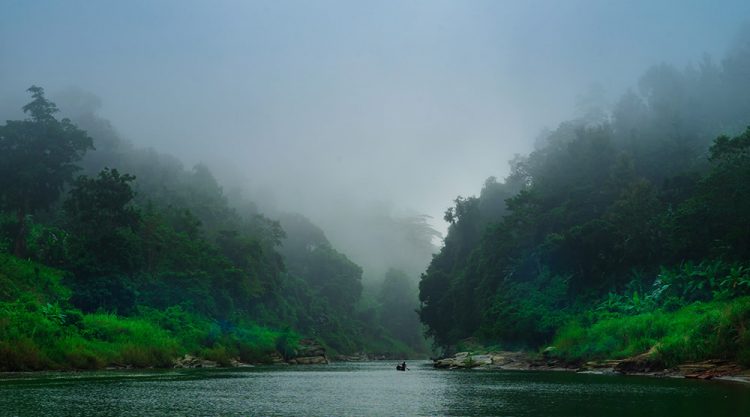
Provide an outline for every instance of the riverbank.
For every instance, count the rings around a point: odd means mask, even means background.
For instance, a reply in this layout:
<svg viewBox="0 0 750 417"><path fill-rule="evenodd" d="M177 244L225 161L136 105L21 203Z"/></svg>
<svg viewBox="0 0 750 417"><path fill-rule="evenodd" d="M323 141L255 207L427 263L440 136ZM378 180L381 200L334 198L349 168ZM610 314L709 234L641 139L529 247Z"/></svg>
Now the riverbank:
<svg viewBox="0 0 750 417"><path fill-rule="evenodd" d="M541 371L560 371L603 374L610 373L659 377L687 378L707 380L714 379L727 380L750 383L750 370L734 362L720 359L713 359L697 362L685 363L672 367L665 367L656 358L653 349L640 355L622 359L599 360L582 362L578 361L567 361L554 357L554 349L549 349L540 354L518 351L500 351L475 353L471 352L460 352L451 357L433 360L433 367L443 369L473 369L496 370Z"/></svg>
<svg viewBox="0 0 750 417"><path fill-rule="evenodd" d="M247 321L219 322L177 307L160 310L143 307L129 317L103 312L87 313L26 297L12 302L0 302L0 371L26 371L173 368L210 367L222 367L251 364L292 363L306 364L328 363L326 349L317 341L304 338L290 329L279 330Z"/></svg>

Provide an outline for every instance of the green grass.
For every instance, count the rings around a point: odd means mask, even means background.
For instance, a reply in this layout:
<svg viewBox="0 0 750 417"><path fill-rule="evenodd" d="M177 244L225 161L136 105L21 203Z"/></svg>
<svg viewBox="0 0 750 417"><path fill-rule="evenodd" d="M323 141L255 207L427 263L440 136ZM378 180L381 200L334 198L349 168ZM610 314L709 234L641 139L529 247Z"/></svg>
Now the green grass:
<svg viewBox="0 0 750 417"><path fill-rule="evenodd" d="M735 360L746 366L750 365L750 297L741 297L730 301L695 302L672 312L660 310L633 315L625 315L606 318L587 324L581 319L569 323L558 332L553 344L561 356L569 360L619 359L643 353L655 346L657 358L670 367L681 363L715 358Z"/></svg>
<svg viewBox="0 0 750 417"><path fill-rule="evenodd" d="M188 353L227 365L235 358L249 362L267 362L274 351L293 356L298 346L300 335L290 330L281 331L269 328L238 317L231 324L219 322L176 306L161 310L140 306L134 315L126 317L104 312L85 314L69 306L70 290L60 283L63 273L31 261L20 260L10 255L0 254L0 371L22 371L52 369L99 369L110 366L155 367L170 367L175 358Z"/></svg>
<svg viewBox="0 0 750 417"><path fill-rule="evenodd" d="M124 317L109 313L83 314L76 310L65 310L50 304L43 305L31 298L19 301L0 303L0 371L23 371L49 369L99 369L110 366L155 367L170 367L174 358L188 353L226 365L234 358L250 362L266 362L280 346L292 354L298 346L299 336L291 331L279 331L249 323L234 326L229 330L221 330L217 324L208 318L188 313L177 306L163 311L144 308L138 316Z"/></svg>
<svg viewBox="0 0 750 417"><path fill-rule="evenodd" d="M9 254L0 253L0 301L12 301L24 297L35 299L39 301L52 302L69 299L71 293L69 289L61 284L62 272L31 261L19 259Z"/></svg>
<svg viewBox="0 0 750 417"><path fill-rule="evenodd" d="M154 324L140 318L124 318L104 313L82 315L83 321L72 325L66 321L67 313L51 315L46 307L29 301L0 303L0 369L11 371L50 369L96 369L111 365L129 365L137 367L170 367L173 358L179 351L179 341Z"/></svg>

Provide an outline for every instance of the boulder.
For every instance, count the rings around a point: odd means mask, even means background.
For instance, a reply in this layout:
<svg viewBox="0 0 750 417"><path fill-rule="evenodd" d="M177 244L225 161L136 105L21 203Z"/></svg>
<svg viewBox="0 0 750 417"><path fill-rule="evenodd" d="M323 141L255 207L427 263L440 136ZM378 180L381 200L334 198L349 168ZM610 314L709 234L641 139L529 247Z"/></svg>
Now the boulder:
<svg viewBox="0 0 750 417"><path fill-rule="evenodd" d="M237 358L233 358L231 359L230 360L230 366L233 367L253 367L255 366L247 363L239 362L241 361Z"/></svg>
<svg viewBox="0 0 750 417"><path fill-rule="evenodd" d="M514 360L510 357L506 355L500 354L493 354L490 356L493 365L500 366L505 365L513 361Z"/></svg>
<svg viewBox="0 0 750 417"><path fill-rule="evenodd" d="M328 364L329 362L327 357L325 348L314 340L312 339L301 339L299 345L299 346L294 356L287 359L286 363L303 365L316 364Z"/></svg>
<svg viewBox="0 0 750 417"><path fill-rule="evenodd" d="M285 361L283 357L277 352L274 352L269 355L270 359L273 364L280 364L285 363Z"/></svg>
<svg viewBox="0 0 750 417"><path fill-rule="evenodd" d="M487 354L475 354L473 355L468 352L461 352L452 357L435 360L433 364L435 368L464 368L487 367L493 367L501 369L528 369L533 366L542 366L547 367L556 366L555 362L550 365L550 360L540 360L534 361L526 354L522 352L494 352Z"/></svg>
<svg viewBox="0 0 750 417"><path fill-rule="evenodd" d="M312 339L302 339L299 343L296 356L322 356L326 354L325 348L314 340Z"/></svg>
<svg viewBox="0 0 750 417"><path fill-rule="evenodd" d="M454 367L454 358L442 358L444 359L439 359L435 361L434 360L433 366L436 368L449 368Z"/></svg>
<svg viewBox="0 0 750 417"><path fill-rule="evenodd" d="M492 361L492 357L489 355L473 355L469 357L469 361L472 365L471 367L492 365L490 364L494 363Z"/></svg>
<svg viewBox="0 0 750 417"><path fill-rule="evenodd" d="M217 362L195 357L191 355L187 354L182 357L175 359L173 362L173 368L214 368L220 366Z"/></svg>
<svg viewBox="0 0 750 417"><path fill-rule="evenodd" d="M502 369L528 369L530 360L527 355L521 352L500 351L502 352L494 352L490 354L492 360L492 364L494 367L498 367Z"/></svg>
<svg viewBox="0 0 750 417"><path fill-rule="evenodd" d="M299 357L292 359L296 362L293 362L300 365L323 364L328 364L329 362L325 356L312 356L308 357Z"/></svg>
<svg viewBox="0 0 750 417"><path fill-rule="evenodd" d="M460 352L453 357L440 359L434 361L433 366L436 368L473 368L475 367L492 365L492 357L489 355L472 355L467 352Z"/></svg>

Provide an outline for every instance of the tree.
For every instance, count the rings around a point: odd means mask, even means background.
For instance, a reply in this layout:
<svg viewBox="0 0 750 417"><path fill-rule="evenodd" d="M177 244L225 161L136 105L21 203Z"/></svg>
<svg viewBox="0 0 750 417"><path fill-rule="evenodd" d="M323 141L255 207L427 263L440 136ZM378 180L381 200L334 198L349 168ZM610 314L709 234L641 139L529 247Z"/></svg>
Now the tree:
<svg viewBox="0 0 750 417"><path fill-rule="evenodd" d="M283 267L283 262L279 254L269 247L265 246L256 237L243 235L234 230L229 231L220 231L216 241L221 254L225 256L231 263L228 273L229 280L224 287L231 288L231 297L238 300L239 304L248 303L254 299L258 299L278 292L281 282Z"/></svg>
<svg viewBox="0 0 750 417"><path fill-rule="evenodd" d="M421 326L417 312L418 303L417 292L410 279L404 272L391 268L386 274L378 297L381 304L381 321L384 327L389 329L390 333L400 340L404 341L412 347L417 349L422 348Z"/></svg>
<svg viewBox="0 0 750 417"><path fill-rule="evenodd" d="M327 244L313 249L308 253L307 268L303 277L307 280L312 289L329 302L332 307L346 313L354 312L354 307L361 295L362 289L361 278L363 269Z"/></svg>
<svg viewBox="0 0 750 417"><path fill-rule="evenodd" d="M88 238L105 235L118 228L135 228L139 220L138 212L131 204L135 194L131 187L130 183L135 180L134 176L127 174L120 174L118 170L106 168L95 178L80 176L74 182L74 186L70 193L70 197L64 204L66 212L75 232Z"/></svg>
<svg viewBox="0 0 750 417"><path fill-rule="evenodd" d="M733 258L739 260L746 260L750 255L750 127L745 132L735 137L721 136L717 138L710 150L711 169L699 184L696 194L679 207L672 224L674 246L683 257L697 259L708 256Z"/></svg>
<svg viewBox="0 0 750 417"><path fill-rule="evenodd" d="M22 108L30 117L25 120L7 122L0 129L0 204L6 209L16 213L17 227L14 242L14 254L20 258L26 255L26 217L40 210L46 209L57 200L64 185L72 180L74 173L80 168L75 164L88 149L93 149L92 139L68 119L57 120L54 115L58 110L55 104L44 98L44 91L41 87L33 86L28 89L32 96L32 101Z"/></svg>
<svg viewBox="0 0 750 417"><path fill-rule="evenodd" d="M142 245L136 232L141 220L140 214L131 204L134 194L130 184L136 177L126 174L122 175L116 170L105 169L95 178L81 176L76 179L69 198L64 205L69 230L71 234L70 253L71 270L76 274L72 284L76 292L73 298L73 303L86 310L93 310L100 307L113 308L121 312L128 311L134 302L135 295L131 288L133 274L140 269L142 262Z"/></svg>

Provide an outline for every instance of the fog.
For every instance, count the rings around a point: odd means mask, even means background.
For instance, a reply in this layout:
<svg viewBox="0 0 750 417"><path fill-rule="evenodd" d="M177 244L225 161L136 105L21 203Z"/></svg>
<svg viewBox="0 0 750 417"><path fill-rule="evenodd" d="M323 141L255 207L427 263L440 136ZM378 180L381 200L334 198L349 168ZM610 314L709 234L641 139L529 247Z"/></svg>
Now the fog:
<svg viewBox="0 0 750 417"><path fill-rule="evenodd" d="M188 166L205 162L227 190L239 189L265 212L300 211L323 229L336 247L369 270L393 262L393 250L374 250L389 244L383 240L366 238L382 227L374 220L381 216L399 218L426 214L437 231L447 230L441 216L457 195L477 194L487 176L505 177L513 155L528 152L543 129L612 103L651 65L665 62L683 68L704 56L721 57L750 13L747 1L685 1L678 2L628 1L403 1L383 2L309 1L226 2L150 1L5 1L0 1L0 119L21 118L20 108L28 99L25 89L34 84L44 87L65 113L64 102L70 91L87 92L100 98L95 110L133 144L177 156ZM402 266L414 275L429 260L420 255L413 265Z"/></svg>

